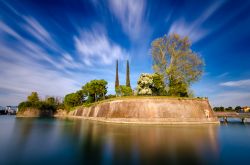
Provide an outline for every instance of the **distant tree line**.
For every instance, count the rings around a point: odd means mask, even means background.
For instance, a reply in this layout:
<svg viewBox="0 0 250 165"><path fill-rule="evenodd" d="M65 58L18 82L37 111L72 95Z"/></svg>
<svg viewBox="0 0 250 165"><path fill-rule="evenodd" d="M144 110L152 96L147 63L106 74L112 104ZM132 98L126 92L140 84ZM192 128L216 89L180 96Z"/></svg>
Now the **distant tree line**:
<svg viewBox="0 0 250 165"><path fill-rule="evenodd" d="M236 106L235 108L231 107L226 107L226 108L222 106L220 107L215 107L212 109L216 112L228 112L233 111L237 112L241 111L242 107L240 106Z"/></svg>
<svg viewBox="0 0 250 165"><path fill-rule="evenodd" d="M60 98L52 97L54 96L49 96L47 97L43 100L40 99L37 92L33 92L28 96L26 101L22 102L18 105L18 110L21 111L25 110L27 108L34 108L40 110L47 110L55 112L58 109L64 109L64 107L63 103L62 103Z"/></svg>

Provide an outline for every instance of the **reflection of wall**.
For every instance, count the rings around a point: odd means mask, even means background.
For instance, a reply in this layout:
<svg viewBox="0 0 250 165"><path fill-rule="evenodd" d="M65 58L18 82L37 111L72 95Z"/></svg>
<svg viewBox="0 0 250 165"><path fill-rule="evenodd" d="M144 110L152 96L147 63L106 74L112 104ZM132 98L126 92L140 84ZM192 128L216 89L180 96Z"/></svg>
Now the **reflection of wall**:
<svg viewBox="0 0 250 165"><path fill-rule="evenodd" d="M80 108L76 111L70 112L70 115L86 117L87 118L117 122L157 122L162 123L167 122L209 122L213 122L217 123L218 119L214 116L210 106L207 99L175 99L143 98L138 99L125 99L107 102L101 103L95 106L87 108ZM206 115L206 111L208 115Z"/></svg>
<svg viewBox="0 0 250 165"><path fill-rule="evenodd" d="M218 151L217 136L217 126L213 125L199 126L144 126L108 124L101 124L97 122L86 121L82 121L82 127L80 132L84 135L82 139L83 140L82 147L85 157L97 153L95 158L102 162L102 159L108 160L116 163L131 164L134 162L138 161L144 164L162 164L166 163L171 164L187 164L187 162L193 164L204 164L204 162L214 160L217 156Z"/></svg>

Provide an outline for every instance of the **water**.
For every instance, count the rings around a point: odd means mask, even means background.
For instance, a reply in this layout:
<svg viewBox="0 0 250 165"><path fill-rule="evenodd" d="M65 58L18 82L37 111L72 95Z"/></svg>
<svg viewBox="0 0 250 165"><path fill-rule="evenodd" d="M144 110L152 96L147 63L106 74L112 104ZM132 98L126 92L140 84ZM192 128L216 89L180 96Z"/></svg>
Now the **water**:
<svg viewBox="0 0 250 165"><path fill-rule="evenodd" d="M236 122L225 125L188 125L162 126L130 125L113 124L82 120L78 119L49 119L19 118L17 119L13 116L0 116L0 165L11 164L71 164L167 164L249 164L250 160L250 124L243 124Z"/></svg>

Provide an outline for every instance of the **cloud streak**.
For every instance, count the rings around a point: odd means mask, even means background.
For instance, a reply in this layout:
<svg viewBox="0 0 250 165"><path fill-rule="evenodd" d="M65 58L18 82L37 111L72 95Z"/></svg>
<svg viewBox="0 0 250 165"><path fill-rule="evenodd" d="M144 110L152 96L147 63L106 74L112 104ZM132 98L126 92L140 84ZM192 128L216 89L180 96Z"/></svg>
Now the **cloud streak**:
<svg viewBox="0 0 250 165"><path fill-rule="evenodd" d="M82 58L82 60L87 66L91 66L94 64L109 65L113 63L114 61L118 59L123 60L127 58L128 58L128 53L121 47L117 44L111 41L103 30L98 30L94 29L90 31L84 30L80 31L80 36L74 38L75 43L75 47L79 54Z"/></svg>
<svg viewBox="0 0 250 165"><path fill-rule="evenodd" d="M133 40L137 40L145 31L146 21L145 23L145 18L146 2L143 0L137 0L133 1L127 0L109 0L109 7L111 11L115 16L121 24L124 32Z"/></svg>
<svg viewBox="0 0 250 165"><path fill-rule="evenodd" d="M247 79L245 80L231 81L220 83L221 86L232 87L250 87L250 79Z"/></svg>
<svg viewBox="0 0 250 165"><path fill-rule="evenodd" d="M174 22L171 26L169 30L168 34L175 33L177 33L182 36L188 36L191 40L193 43L198 41L205 37L209 32L209 30L202 28L202 24L208 19L222 6L225 1L217 1L214 3L205 10L197 19L192 22L187 22L184 17Z"/></svg>

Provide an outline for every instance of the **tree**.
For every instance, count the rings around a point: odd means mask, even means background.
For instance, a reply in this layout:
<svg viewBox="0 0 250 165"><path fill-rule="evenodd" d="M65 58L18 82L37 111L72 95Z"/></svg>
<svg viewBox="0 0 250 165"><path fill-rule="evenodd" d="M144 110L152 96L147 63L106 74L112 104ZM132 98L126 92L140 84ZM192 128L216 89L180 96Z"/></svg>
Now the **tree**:
<svg viewBox="0 0 250 165"><path fill-rule="evenodd" d="M137 83L137 94L140 95L152 95L152 89L149 87L151 87L153 83L153 79L151 74L143 73L142 73Z"/></svg>
<svg viewBox="0 0 250 165"><path fill-rule="evenodd" d="M154 73L153 75L152 73L153 83L151 87L153 95L159 96L160 95L166 95L165 86L164 82L163 75L162 75L158 73Z"/></svg>
<svg viewBox="0 0 250 165"><path fill-rule="evenodd" d="M118 88L119 86L119 81L118 68L118 59L116 62L116 77L115 84L115 88Z"/></svg>
<svg viewBox="0 0 250 165"><path fill-rule="evenodd" d="M225 108L221 106L220 108L219 106L219 111L224 111L225 109Z"/></svg>
<svg viewBox="0 0 250 165"><path fill-rule="evenodd" d="M223 107L214 107L213 110L218 112L222 112L226 109Z"/></svg>
<svg viewBox="0 0 250 165"><path fill-rule="evenodd" d="M66 95L64 99L64 103L65 107L69 109L69 108L81 105L84 101L84 96L82 91L80 91L82 90L78 91L75 93L71 93Z"/></svg>
<svg viewBox="0 0 250 165"><path fill-rule="evenodd" d="M228 107L224 109L227 111L233 111L233 108L232 107Z"/></svg>
<svg viewBox="0 0 250 165"><path fill-rule="evenodd" d="M137 93L140 95L165 95L165 87L163 79L163 76L157 73L152 74L142 73L137 83Z"/></svg>
<svg viewBox="0 0 250 165"><path fill-rule="evenodd" d="M119 87L120 93L122 96L131 96L133 93L132 89L130 89L132 88L124 85L120 85Z"/></svg>
<svg viewBox="0 0 250 165"><path fill-rule="evenodd" d="M198 80L201 76L203 72L204 63L202 59L190 48L191 44L188 37L181 38L178 34L171 34L173 35L165 36L161 37L153 41L151 45L151 52L153 59L153 68L156 73L160 73L164 78L165 83L169 86L169 92L168 90L169 95L178 96L187 96L190 85L194 82Z"/></svg>
<svg viewBox="0 0 250 165"><path fill-rule="evenodd" d="M131 90L130 79L130 72L129 65L129 61L127 60L126 74L126 86L130 88Z"/></svg>
<svg viewBox="0 0 250 165"><path fill-rule="evenodd" d="M47 97L45 100L46 103L47 101L47 103L52 105L56 105L56 99L54 97L50 96L51 97Z"/></svg>
<svg viewBox="0 0 250 165"><path fill-rule="evenodd" d="M105 96L107 92L107 84L108 84L106 80L100 79L102 80L92 80L84 85L82 88L84 93L88 96L88 100L91 102L93 97L95 102L96 101L102 98L103 99L105 99Z"/></svg>
<svg viewBox="0 0 250 165"><path fill-rule="evenodd" d="M243 108L240 106L236 106L235 109L236 112L238 112Z"/></svg>
<svg viewBox="0 0 250 165"><path fill-rule="evenodd" d="M38 93L37 92L33 92L27 97L27 101L31 102L32 103L38 102L39 100Z"/></svg>

